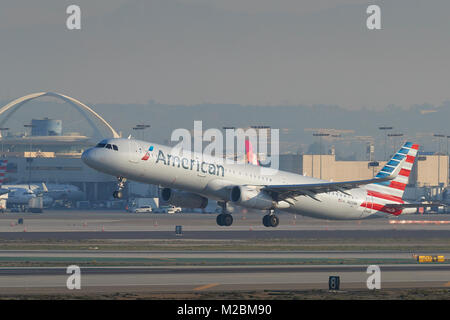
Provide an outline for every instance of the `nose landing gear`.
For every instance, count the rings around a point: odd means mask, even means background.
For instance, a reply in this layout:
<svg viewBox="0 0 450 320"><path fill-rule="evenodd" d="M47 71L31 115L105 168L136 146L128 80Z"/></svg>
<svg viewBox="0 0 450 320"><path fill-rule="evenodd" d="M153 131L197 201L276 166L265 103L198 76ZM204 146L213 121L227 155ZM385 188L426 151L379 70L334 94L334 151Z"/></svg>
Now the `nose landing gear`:
<svg viewBox="0 0 450 320"><path fill-rule="evenodd" d="M122 191L125 185L126 179L126 178L121 177L117 177L118 183L118 190L114 191L113 193L113 197L116 199L121 199L123 196L123 191Z"/></svg>

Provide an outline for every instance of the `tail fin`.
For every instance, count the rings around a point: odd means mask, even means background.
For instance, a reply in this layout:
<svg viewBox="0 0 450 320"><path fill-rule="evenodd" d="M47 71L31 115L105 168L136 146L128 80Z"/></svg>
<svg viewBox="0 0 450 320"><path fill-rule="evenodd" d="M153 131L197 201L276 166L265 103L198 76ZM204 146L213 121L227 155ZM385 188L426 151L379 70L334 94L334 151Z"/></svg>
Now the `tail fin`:
<svg viewBox="0 0 450 320"><path fill-rule="evenodd" d="M0 160L0 186L2 186L5 181L6 177L7 168L7 164L8 160Z"/></svg>
<svg viewBox="0 0 450 320"><path fill-rule="evenodd" d="M394 176L393 180L375 183L367 185L367 189L380 192L398 199L402 199L405 188L408 183L409 177L419 148L419 144L414 144L410 142L406 142L394 156L391 160L386 163L386 164L376 176L378 178L382 178L390 176Z"/></svg>
<svg viewBox="0 0 450 320"><path fill-rule="evenodd" d="M247 163L251 163L250 164L259 166L260 165L256 154L254 154L251 142L247 139L246 138L245 145L246 157Z"/></svg>

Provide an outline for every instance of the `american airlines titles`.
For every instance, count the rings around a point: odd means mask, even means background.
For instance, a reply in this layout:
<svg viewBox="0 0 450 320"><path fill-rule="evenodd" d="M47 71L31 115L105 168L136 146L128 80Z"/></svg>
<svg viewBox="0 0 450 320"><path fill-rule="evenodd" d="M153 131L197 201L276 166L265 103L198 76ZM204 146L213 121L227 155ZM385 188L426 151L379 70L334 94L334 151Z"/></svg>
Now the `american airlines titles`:
<svg viewBox="0 0 450 320"><path fill-rule="evenodd" d="M180 165L183 169L190 170L195 170L198 172L206 173L212 175L220 176L224 177L224 166L220 165L203 161L199 161L198 159L190 159L185 157L181 157L170 154L165 155L163 151L159 149L157 160L156 158L156 163L162 162L166 165L180 168Z"/></svg>

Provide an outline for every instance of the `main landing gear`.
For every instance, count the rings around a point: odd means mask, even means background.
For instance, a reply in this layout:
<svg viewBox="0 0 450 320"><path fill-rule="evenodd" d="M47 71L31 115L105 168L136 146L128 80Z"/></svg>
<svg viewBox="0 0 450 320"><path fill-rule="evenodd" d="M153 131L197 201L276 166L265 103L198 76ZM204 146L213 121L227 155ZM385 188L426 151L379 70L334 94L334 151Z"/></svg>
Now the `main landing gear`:
<svg viewBox="0 0 450 320"><path fill-rule="evenodd" d="M123 196L123 191L122 191L125 185L126 179L126 178L121 177L117 177L118 183L118 190L114 191L113 193L113 197L116 199L121 199Z"/></svg>
<svg viewBox="0 0 450 320"><path fill-rule="evenodd" d="M222 213L218 215L216 221L219 226L231 226L233 222L233 218L231 214L227 213L226 206L226 202L220 202L218 203L222 208Z"/></svg>
<svg viewBox="0 0 450 320"><path fill-rule="evenodd" d="M264 226L267 227L277 227L279 224L279 218L275 215L273 210L270 210L268 214L264 216L262 221Z"/></svg>

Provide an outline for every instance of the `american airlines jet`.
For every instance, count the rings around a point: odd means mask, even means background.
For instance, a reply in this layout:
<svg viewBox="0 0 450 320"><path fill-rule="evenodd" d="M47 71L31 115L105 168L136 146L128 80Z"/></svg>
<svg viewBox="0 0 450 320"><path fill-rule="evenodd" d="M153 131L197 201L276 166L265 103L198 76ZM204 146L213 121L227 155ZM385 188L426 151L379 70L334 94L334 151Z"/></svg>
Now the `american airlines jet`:
<svg viewBox="0 0 450 320"><path fill-rule="evenodd" d="M205 157L197 153L176 153L172 147L131 139L114 138L101 141L98 145L85 151L82 155L82 160L89 166L104 173L118 177L118 190L114 192L114 198L121 198L126 179L163 186L162 198L172 204L183 208L204 208L207 204L208 198L217 200L223 211L217 218L217 224L221 226L230 226L233 222L233 217L227 210L227 202L239 206L268 211L263 218L263 225L267 227L275 227L280 223L275 210L324 219L360 219L384 216L397 216L406 212L414 212L420 204L405 203L402 198L419 146L409 142L405 143L393 157L373 179L354 181L332 182L282 171L266 171L271 169L261 170L259 166L251 164L225 164L224 159L215 157ZM259 164L254 158L251 163Z"/></svg>

